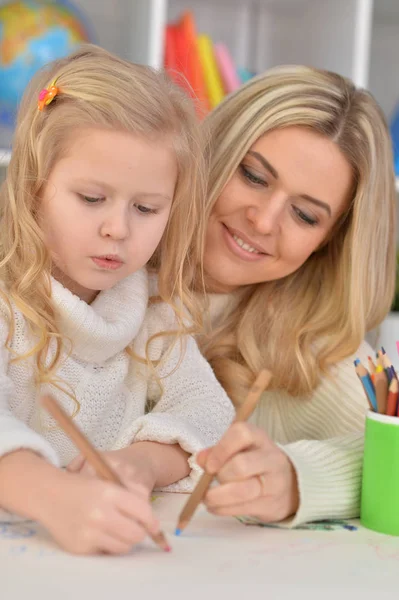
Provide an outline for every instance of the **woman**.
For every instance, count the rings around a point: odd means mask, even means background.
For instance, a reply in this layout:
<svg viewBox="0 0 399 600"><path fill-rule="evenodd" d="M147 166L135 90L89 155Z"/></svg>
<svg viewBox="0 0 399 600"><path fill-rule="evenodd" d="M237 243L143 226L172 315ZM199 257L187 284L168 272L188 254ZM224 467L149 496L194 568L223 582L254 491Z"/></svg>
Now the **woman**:
<svg viewBox="0 0 399 600"><path fill-rule="evenodd" d="M215 448L199 454L198 463L217 476L221 485L209 490L206 501L209 511L221 515L248 515L266 522L284 522L291 527L313 519L353 517L359 514L363 427L367 403L352 363L357 355L363 362L372 351L364 339L366 332L378 325L389 311L393 295L395 267L395 189L390 137L381 111L371 96L339 75L299 66L276 68L248 83L228 98L206 119L212 136L208 149L211 168L208 211L209 221L205 246L205 276L212 332L200 340L203 353L235 403L241 402L259 369L265 366L273 372L272 386L264 394L251 423L234 425Z"/></svg>

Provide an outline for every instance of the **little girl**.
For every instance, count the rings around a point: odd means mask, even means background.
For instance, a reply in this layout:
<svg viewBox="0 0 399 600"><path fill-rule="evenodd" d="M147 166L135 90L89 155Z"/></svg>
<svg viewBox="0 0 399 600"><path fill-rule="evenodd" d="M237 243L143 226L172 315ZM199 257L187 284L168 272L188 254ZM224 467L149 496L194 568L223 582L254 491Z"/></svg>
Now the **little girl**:
<svg viewBox="0 0 399 600"><path fill-rule="evenodd" d="M192 283L192 265L198 262L197 231L203 229L204 168L200 152L201 141L195 115L188 99L162 75L142 66L133 65L90 45L66 59L58 61L35 77L23 99L16 130L12 157L1 197L0 234L0 386L0 506L10 519L10 513L41 522L64 549L77 553L125 553L148 533L156 534L160 529L149 504L149 491L156 487L190 491L198 473L190 456L201 448L216 443L231 420L233 407L191 338L183 323L198 324L196 307L188 291ZM67 465L78 456L74 445L39 406L41 396L50 392L74 418L97 449L110 452L125 484L125 488L56 467ZM146 265L149 261L158 272L158 294L164 302L147 310L149 287ZM161 387L162 396L149 413L146 402Z"/></svg>

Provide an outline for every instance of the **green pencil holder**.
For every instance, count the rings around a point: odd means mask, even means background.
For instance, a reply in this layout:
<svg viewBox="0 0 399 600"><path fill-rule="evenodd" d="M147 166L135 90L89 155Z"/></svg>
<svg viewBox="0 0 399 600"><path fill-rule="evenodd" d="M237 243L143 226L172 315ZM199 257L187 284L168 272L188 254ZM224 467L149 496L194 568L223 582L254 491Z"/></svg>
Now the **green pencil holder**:
<svg viewBox="0 0 399 600"><path fill-rule="evenodd" d="M360 522L367 528L382 533L399 536L399 418L379 414L369 411L366 420L361 501L361 509Z"/></svg>

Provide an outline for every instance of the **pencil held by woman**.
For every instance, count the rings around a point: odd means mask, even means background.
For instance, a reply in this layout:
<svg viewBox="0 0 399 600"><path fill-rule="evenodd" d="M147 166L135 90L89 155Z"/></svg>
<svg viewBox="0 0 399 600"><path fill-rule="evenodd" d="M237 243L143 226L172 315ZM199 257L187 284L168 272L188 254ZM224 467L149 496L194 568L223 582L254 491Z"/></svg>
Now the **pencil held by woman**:
<svg viewBox="0 0 399 600"><path fill-rule="evenodd" d="M197 508L204 498L215 476L214 474L205 472L196 486L179 517L178 524L175 531L176 535L180 535L189 523ZM246 421L251 415L255 408L258 401L262 394L269 384L273 375L267 370L262 370L257 377L244 402L238 409L233 423Z"/></svg>

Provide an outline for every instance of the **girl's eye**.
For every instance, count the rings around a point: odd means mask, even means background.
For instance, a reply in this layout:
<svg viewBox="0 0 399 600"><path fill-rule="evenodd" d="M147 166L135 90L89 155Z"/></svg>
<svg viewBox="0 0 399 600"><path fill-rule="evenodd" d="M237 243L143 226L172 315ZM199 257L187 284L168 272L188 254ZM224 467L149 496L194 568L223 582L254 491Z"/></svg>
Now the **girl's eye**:
<svg viewBox="0 0 399 600"><path fill-rule="evenodd" d="M292 207L294 211L294 212L298 219L302 221L302 222L311 226L314 226L318 224L318 220L312 217L311 217L298 208L294 206Z"/></svg>
<svg viewBox="0 0 399 600"><path fill-rule="evenodd" d="M244 165L240 165L240 168L242 176L250 182L251 184L265 186L263 187L268 187L268 182L263 179L259 177L249 170Z"/></svg>
<svg viewBox="0 0 399 600"><path fill-rule="evenodd" d="M135 206L139 213L144 214L156 214L158 210L150 208L143 205L137 204L135 204Z"/></svg>
<svg viewBox="0 0 399 600"><path fill-rule="evenodd" d="M104 200L104 198L100 197L92 197L84 195L81 196L86 203L93 204L100 202L102 200Z"/></svg>

